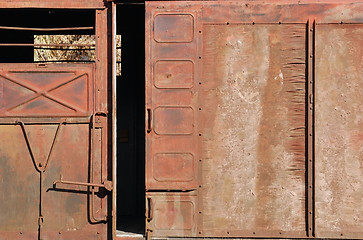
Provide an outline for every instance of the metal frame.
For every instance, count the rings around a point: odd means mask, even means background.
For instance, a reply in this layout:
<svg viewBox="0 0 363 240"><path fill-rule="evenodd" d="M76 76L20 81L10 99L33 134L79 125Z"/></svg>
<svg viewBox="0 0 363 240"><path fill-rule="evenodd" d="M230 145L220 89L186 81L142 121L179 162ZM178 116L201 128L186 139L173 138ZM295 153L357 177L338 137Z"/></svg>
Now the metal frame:
<svg viewBox="0 0 363 240"><path fill-rule="evenodd" d="M314 154L314 121L313 117L314 109L314 96L313 92L314 86L314 48L315 20L309 19L307 23L307 48L308 48L306 60L307 62L307 109L307 118L308 122L307 131L307 147L308 151L307 160L307 178L308 182L307 191L307 233L308 237L315 237L315 229L314 220L315 216L314 205L314 161L315 161Z"/></svg>
<svg viewBox="0 0 363 240"><path fill-rule="evenodd" d="M108 89L111 78L109 66L109 41L112 39L107 35L110 31L108 26L111 22L106 2L102 0L96 1L48 1L0 1L0 8L33 8L68 9L92 9L95 11L95 29L96 45L84 44L77 45L79 47L94 47L96 58L95 69L95 74L91 76L94 80L94 85L90 88L94 97L91 102L93 106L90 107L89 112L95 113L91 116L87 116L83 115L78 117L73 116L65 117L60 115L53 118L52 116L36 117L31 116L21 117L5 117L0 119L1 125L9 125L20 124L24 134L31 157L35 161L26 133L24 129L24 125L34 124L37 125L51 125L58 124L56 135L54 140L45 166L39 166L34 163L36 168L40 174L40 214L38 236L40 234L43 223L42 214L42 184L43 180L42 173L45 169L49 160L52 150L62 124L90 124L90 133L91 149L93 149L94 141L93 137L95 129L100 129L100 141L102 141L100 152L101 160L97 159L101 164L100 173L93 174L93 153L91 153L90 168L91 178L89 182L83 182L59 180L54 182L54 188L58 184L69 184L89 187L91 194L89 198L89 217L93 223L111 221L115 222L114 206L107 207L109 202L114 204L115 195L114 191L105 198L96 200L94 187L102 187L111 190L115 189L112 181L115 177L116 172L109 177L111 166L115 157L111 158L108 152L108 142L115 141L109 137L110 128L107 120L110 115L109 110L111 105L115 110L115 103L109 102L109 96ZM0 29L24 31L58 31L81 30L89 30L94 29L94 27L54 28L38 28L6 27L2 26ZM33 47L39 46L60 47L68 47L76 45L61 44L13 44L1 44L0 46L7 46L18 47L22 46ZM85 231L74 235L82 238L95 233ZM97 231L97 235L110 236L111 232L107 233L108 229L105 225L105 232ZM96 212L94 204L102 204L102 212ZM32 64L40 67L39 71L42 71L42 67L48 67L44 64ZM102 184L93 183L94 181L98 182L99 177ZM68 233L64 232L61 236L66 237ZM111 137L115 137L115 127L113 127L114 132ZM59 233L48 232L50 235ZM111 213L110 209L114 210L111 217Z"/></svg>
<svg viewBox="0 0 363 240"><path fill-rule="evenodd" d="M69 0L59 1L55 0L35 1L30 0L16 1L11 1L1 0L0 3L0 8L42 8L65 9L67 8L72 9L103 9L107 6L105 6L105 2L102 0L93 0L89 1L75 0L76 1Z"/></svg>

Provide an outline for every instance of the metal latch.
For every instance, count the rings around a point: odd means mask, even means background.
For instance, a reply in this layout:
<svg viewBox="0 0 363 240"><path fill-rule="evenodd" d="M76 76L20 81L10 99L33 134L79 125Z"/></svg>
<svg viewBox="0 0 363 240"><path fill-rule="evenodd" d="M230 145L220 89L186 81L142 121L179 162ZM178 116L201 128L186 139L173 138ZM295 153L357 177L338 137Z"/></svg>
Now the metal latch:
<svg viewBox="0 0 363 240"><path fill-rule="evenodd" d="M53 182L54 187L56 187L56 184L61 183L59 184L64 184L73 185L82 186L97 187L104 188L109 191L112 191L113 189L113 182L107 180L102 183L103 184L93 183L89 183L73 181L67 181L63 180L62 174L60 180L57 180Z"/></svg>

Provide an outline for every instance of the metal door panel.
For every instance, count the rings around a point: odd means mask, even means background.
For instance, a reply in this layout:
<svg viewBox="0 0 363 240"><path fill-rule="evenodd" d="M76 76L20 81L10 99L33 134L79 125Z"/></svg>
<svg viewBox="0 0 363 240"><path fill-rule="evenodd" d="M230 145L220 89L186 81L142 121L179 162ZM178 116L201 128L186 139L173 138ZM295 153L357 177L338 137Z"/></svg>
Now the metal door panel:
<svg viewBox="0 0 363 240"><path fill-rule="evenodd" d="M90 225L95 221L91 218L102 208L106 208L107 205L102 206L100 201L98 200L93 203L90 194L90 189L85 186L65 185L60 183L54 184L55 181L62 179L64 180L87 183L88 181L101 183L101 176L94 177L93 181L90 179L92 174L101 172L101 158L99 154L97 156L90 156L89 147L90 149L90 128L88 124L65 125L61 127L57 141L53 149L52 157L48 164L47 169L44 173L43 186L44 191L43 206L43 218L42 235L43 239L54 239L53 232L57 233L55 239L62 237L67 233L71 236L72 231L75 234L73 238L77 235L83 238L93 232L93 239L106 239L103 224L99 225ZM105 197L106 190L99 188L97 199ZM90 167L91 162L89 157L93 157L93 168ZM92 168L93 173L89 172ZM77 148L71 147L76 145ZM83 236L81 232L85 232Z"/></svg>
<svg viewBox="0 0 363 240"><path fill-rule="evenodd" d="M32 117L57 116L87 116L91 115L93 102L93 80L92 71L93 65L87 64L77 65L70 65L66 68L58 65L50 65L22 64L20 68L18 64L1 64L0 69L0 98L2 105L0 105L0 116L17 117L24 117L28 116Z"/></svg>
<svg viewBox="0 0 363 240"><path fill-rule="evenodd" d="M150 160L146 161L146 189L151 190L155 189L164 190L189 190L197 188L198 133L196 131L196 122L198 111L196 90L197 82L196 71L198 64L196 55L197 45L194 13L172 12L154 13L147 28L152 29L151 36L147 41L151 49L151 55L146 64L151 67L146 70L148 75L146 85L146 98L150 99L147 103L147 144L146 153Z"/></svg>
<svg viewBox="0 0 363 240"><path fill-rule="evenodd" d="M29 155L25 140L24 141L23 133L19 125L0 125L0 190L0 213L0 239L16 239L22 237L30 239L33 236L38 237L38 218L39 196L39 176Z"/></svg>
<svg viewBox="0 0 363 240"><path fill-rule="evenodd" d="M315 92L316 110L315 114L316 134L316 184L316 205L315 203L317 233L319 237L326 237L363 238L363 179L363 107L362 103L363 95L363 53L362 49L363 43L363 24L332 24L330 25L316 25L316 41L315 45L316 53L316 87Z"/></svg>
<svg viewBox="0 0 363 240"><path fill-rule="evenodd" d="M11 201L1 207L4 224L0 228L0 237L14 236L14 231L23 239L32 239L33 234L42 239L107 239L107 200L108 190L112 189L111 182L107 181L107 167L106 150L107 134L106 129L107 119L104 113L94 113L94 73L95 69L93 64L72 65L64 64L46 65L24 64L0 64L0 96L1 100L0 121L0 132L1 140L0 153L2 166L0 177L4 189L1 199L5 202Z"/></svg>

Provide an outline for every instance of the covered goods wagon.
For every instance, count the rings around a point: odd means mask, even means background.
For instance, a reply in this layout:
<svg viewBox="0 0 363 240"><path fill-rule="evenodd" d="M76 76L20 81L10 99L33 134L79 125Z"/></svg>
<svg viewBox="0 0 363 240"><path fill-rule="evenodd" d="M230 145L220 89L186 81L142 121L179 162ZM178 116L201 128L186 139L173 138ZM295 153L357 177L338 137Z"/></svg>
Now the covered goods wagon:
<svg viewBox="0 0 363 240"><path fill-rule="evenodd" d="M236 1L111 1L51 0L43 1L18 0L0 2L0 239L137 239L196 238L363 239L363 71L363 2L338 0Z"/></svg>

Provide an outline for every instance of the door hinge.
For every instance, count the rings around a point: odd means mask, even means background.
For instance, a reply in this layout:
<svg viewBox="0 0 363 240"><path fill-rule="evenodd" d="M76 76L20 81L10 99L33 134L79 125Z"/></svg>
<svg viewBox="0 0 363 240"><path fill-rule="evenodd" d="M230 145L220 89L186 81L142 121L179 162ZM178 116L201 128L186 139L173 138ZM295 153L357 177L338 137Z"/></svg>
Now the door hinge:
<svg viewBox="0 0 363 240"><path fill-rule="evenodd" d="M38 226L41 227L44 225L44 220L43 216L39 216L38 221Z"/></svg>

